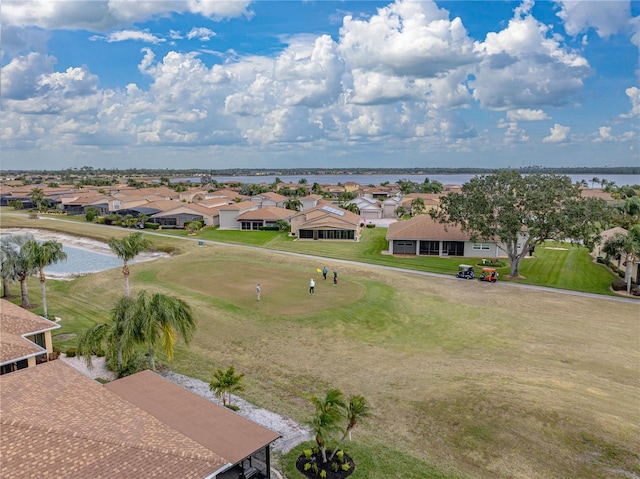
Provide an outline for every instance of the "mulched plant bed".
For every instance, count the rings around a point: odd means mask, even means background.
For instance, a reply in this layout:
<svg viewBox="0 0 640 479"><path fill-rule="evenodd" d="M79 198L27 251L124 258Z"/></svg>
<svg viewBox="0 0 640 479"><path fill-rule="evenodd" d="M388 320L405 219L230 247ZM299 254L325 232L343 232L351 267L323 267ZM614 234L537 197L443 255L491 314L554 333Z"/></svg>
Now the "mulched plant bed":
<svg viewBox="0 0 640 479"><path fill-rule="evenodd" d="M353 474L355 468L355 464L351 457L343 453L342 462L339 459L337 454L332 460L325 463L322 462L322 454L314 449L309 460L304 453L296 460L296 468L306 477L310 479L317 479L323 477L321 471L326 471L325 479L344 479ZM305 471L305 463L315 464L318 469L310 468ZM349 464L348 470L341 469L343 464ZM334 472L334 467L331 467L334 463L338 465L338 470ZM327 450L327 459L330 457L332 450Z"/></svg>

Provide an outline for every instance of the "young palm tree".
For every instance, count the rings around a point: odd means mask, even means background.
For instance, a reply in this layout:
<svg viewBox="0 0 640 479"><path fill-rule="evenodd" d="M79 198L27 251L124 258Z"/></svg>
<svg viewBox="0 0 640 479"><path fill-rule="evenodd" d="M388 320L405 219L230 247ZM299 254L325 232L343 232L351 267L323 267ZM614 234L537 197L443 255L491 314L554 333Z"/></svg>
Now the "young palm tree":
<svg viewBox="0 0 640 479"><path fill-rule="evenodd" d="M310 399L316 409L315 413L310 423L312 430L315 435L315 439L322 456L323 462L327 463L326 450L326 440L336 431L341 429L338 424L343 417L343 411L346 407L342 392L336 389L330 389L323 399L314 396Z"/></svg>
<svg viewBox="0 0 640 479"><path fill-rule="evenodd" d="M160 347L170 360L173 356L174 347L179 334L187 344L192 339L196 326L196 320L189 305L179 298L158 293L149 296L146 291L141 291L136 300L136 324L135 329L137 342L147 344L150 364L152 369L155 370L154 348Z"/></svg>
<svg viewBox="0 0 640 479"><path fill-rule="evenodd" d="M125 290L125 296L130 297L129 279L130 271L127 263L132 260L142 252L147 250L152 246L152 242L143 237L143 233L137 232L129 235L121 239L111 238L108 242L108 244L111 249L119 258L123 260L123 266L122 270L124 278Z"/></svg>
<svg viewBox="0 0 640 479"><path fill-rule="evenodd" d="M28 196L32 201L36 207L37 211L40 212L45 202L45 198L43 190L41 188L35 187L31 191Z"/></svg>
<svg viewBox="0 0 640 479"><path fill-rule="evenodd" d="M350 433L353 428L357 425L358 421L369 416L370 414L370 407L365 398L360 395L354 395L349 398L349 403L346 408L346 416L348 420L348 424L344 433L338 444L333 451L329 459L331 461L342 443Z"/></svg>
<svg viewBox="0 0 640 479"><path fill-rule="evenodd" d="M350 202L348 203L340 205L342 209L346 210L358 215L360 214L360 210L356 203Z"/></svg>
<svg viewBox="0 0 640 479"><path fill-rule="evenodd" d="M287 209L296 211L300 211L302 207L302 202L297 198L290 198L284 203L284 207Z"/></svg>
<svg viewBox="0 0 640 479"><path fill-rule="evenodd" d="M34 240L25 245L26 253L30 256L34 266L38 269L40 284L44 317L48 317L45 283L46 279L44 271L45 267L67 259L67 254L62 250L63 245L55 241L46 241L41 244Z"/></svg>
<svg viewBox="0 0 640 479"><path fill-rule="evenodd" d="M105 349L108 364L115 364L118 375L128 360L133 354L136 335L136 302L128 297L121 297L111 312L111 317L108 322L98 324L82 333L77 342L77 353L84 358L89 366L91 365L91 357L97 350Z"/></svg>
<svg viewBox="0 0 640 479"><path fill-rule="evenodd" d="M231 405L231 398L233 393L243 391L244 387L240 383L245 374L236 374L235 371L234 366L230 366L227 370L217 369L214 375L214 380L209 385L210 389L216 397L221 398L224 406Z"/></svg>

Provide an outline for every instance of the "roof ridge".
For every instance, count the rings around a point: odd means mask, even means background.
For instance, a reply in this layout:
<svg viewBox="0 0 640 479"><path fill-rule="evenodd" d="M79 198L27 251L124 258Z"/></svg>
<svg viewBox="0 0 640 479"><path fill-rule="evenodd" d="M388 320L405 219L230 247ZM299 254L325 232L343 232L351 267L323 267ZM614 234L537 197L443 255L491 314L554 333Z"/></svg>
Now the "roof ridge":
<svg viewBox="0 0 640 479"><path fill-rule="evenodd" d="M54 433L63 436L85 439L94 441L100 443L104 443L136 449L150 452L154 452L184 458L213 462L223 461L228 462L226 459L211 451L211 454L201 454L189 451L182 451L174 449L154 446L142 446L138 443L129 442L110 438L97 434L74 431L70 432L52 427L43 427L17 419L8 419L0 418L0 424L8 426L18 427L30 430L48 433ZM172 428L174 432L178 433L199 445L206 448L206 447Z"/></svg>

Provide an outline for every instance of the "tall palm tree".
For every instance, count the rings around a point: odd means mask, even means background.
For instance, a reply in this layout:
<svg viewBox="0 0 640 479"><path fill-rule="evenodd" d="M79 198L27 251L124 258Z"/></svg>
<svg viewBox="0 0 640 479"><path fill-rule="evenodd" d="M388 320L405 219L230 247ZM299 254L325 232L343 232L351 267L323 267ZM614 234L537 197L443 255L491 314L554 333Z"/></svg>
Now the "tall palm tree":
<svg viewBox="0 0 640 479"><path fill-rule="evenodd" d="M80 335L77 345L77 351L80 356L84 357L88 365L91 365L91 357L98 351L104 349L106 353L107 363L115 366L118 375L134 352L136 333L136 302L128 297L122 296L111 311L111 316L108 322L98 324L88 329Z"/></svg>
<svg viewBox="0 0 640 479"><path fill-rule="evenodd" d="M29 298L27 280L29 276L37 272L37 267L28 251L27 245L35 240L32 234L26 234L22 235L12 235L11 244L11 248L13 249L12 266L14 269L15 277L20 281L21 299L21 306L27 309L32 307Z"/></svg>
<svg viewBox="0 0 640 479"><path fill-rule="evenodd" d="M315 413L310 423L312 430L315 435L315 439L323 458L323 462L327 462L326 451L326 440L335 432L340 429L338 424L343 417L343 411L346 407L342 392L336 389L329 390L324 398L312 397L311 402L316 408Z"/></svg>
<svg viewBox="0 0 640 479"><path fill-rule="evenodd" d="M15 260L18 253L17 249L14 246L14 235L2 235L0 238L0 275L2 278L3 293L2 297L7 298L12 297L9 288L11 282L17 280L17 274L15 266Z"/></svg>
<svg viewBox="0 0 640 479"><path fill-rule="evenodd" d="M625 279L627 286L627 293L631 291L632 274L632 270L635 260L640 257L640 225L635 225L628 230L627 234L621 233L617 233L607 240L602 249L609 257L618 255L623 256L625 268Z"/></svg>
<svg viewBox="0 0 640 479"><path fill-rule="evenodd" d="M290 198L284 203L284 207L287 209L296 211L300 211L302 207L302 202L297 198Z"/></svg>
<svg viewBox="0 0 640 479"><path fill-rule="evenodd" d="M176 341L179 334L188 345L196 329L196 320L189 305L182 299L172 296L156 293L150 296L146 291L141 291L138 295L136 302L136 341L148 345L148 351L151 368L155 370L154 348L160 347L166 355L168 359L172 358Z"/></svg>
<svg viewBox="0 0 640 479"><path fill-rule="evenodd" d="M36 207L37 211L40 212L45 201L45 197L44 193L42 189L35 186L30 192L28 196L32 201Z"/></svg>
<svg viewBox="0 0 640 479"><path fill-rule="evenodd" d="M349 403L346 408L346 415L348 422L345 432L329 458L329 462L332 460L339 448L339 447L359 421L369 416L370 414L370 407L365 398L360 395L354 395L349 398Z"/></svg>
<svg viewBox="0 0 640 479"><path fill-rule="evenodd" d="M44 271L45 267L67 259L67 255L63 250L63 245L54 240L46 241L41 244L34 240L25 245L26 253L30 256L34 266L38 269L40 284L44 317L48 317L45 283L46 279Z"/></svg>
<svg viewBox="0 0 640 479"><path fill-rule="evenodd" d="M240 384L243 377L244 377L244 373L236 374L234 366L230 366L227 370L217 369L214 375L214 380L210 382L209 387L216 397L221 398L224 406L231 405L231 398L233 393L243 391L244 387Z"/></svg>
<svg viewBox="0 0 640 479"><path fill-rule="evenodd" d="M121 239L115 238L111 238L108 242L108 244L111 249L119 258L123 260L123 266L122 270L124 278L125 290L125 296L130 297L129 279L130 271L127 263L132 260L143 251L147 251L152 246L152 242L144 238L143 234L139 232L135 232Z"/></svg>

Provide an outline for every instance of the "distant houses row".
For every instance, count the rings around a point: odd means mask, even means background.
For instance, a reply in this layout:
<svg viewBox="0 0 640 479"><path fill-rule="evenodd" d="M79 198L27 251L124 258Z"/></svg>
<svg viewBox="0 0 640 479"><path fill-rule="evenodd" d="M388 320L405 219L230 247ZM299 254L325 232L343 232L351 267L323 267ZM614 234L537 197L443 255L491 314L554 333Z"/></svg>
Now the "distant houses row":
<svg viewBox="0 0 640 479"><path fill-rule="evenodd" d="M84 215L91 207L101 216L117 215L123 217L141 218L164 228L184 228L189 222L200 221L205 226L217 227L221 230L239 230L250 231L277 228L284 224L290 228L290 234L300 240L359 240L361 230L365 225L383 220L388 227L386 238L389 244L387 253L398 255L426 255L494 258L505 254L501 246L493 239L472 239L469 234L454 226L445 227L424 214L416 214L415 205L418 198L422 213L439 208L441 195L461 188L455 185L445 185L447 191L441 194L414 193L402 195L395 184L378 187L363 187L353 184L340 186L340 192L348 191L356 194L355 198L342 202L332 199L331 185L323 185L323 194L312 193L297 197L291 197L270 191L249 196L240 194L236 189L227 188L211 191L194 187L179 192L164 185L148 188L136 188L125 186L103 188L85 187L80 189L39 187L51 210L71 215ZM0 189L0 205L5 206L18 203L26 208L34 207L32 193L35 186L14 187L2 185ZM340 207L350 203L358 207L359 215ZM584 195L609 195L599 190L584 190ZM405 214L413 217L405 221L397 221L398 217ZM290 204L295 199L295 210Z"/></svg>

